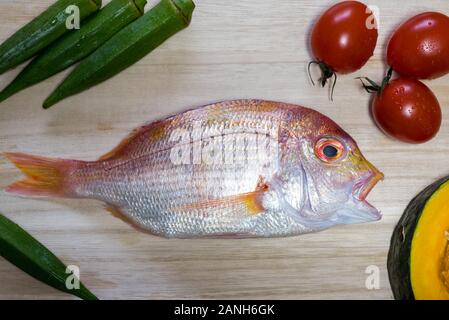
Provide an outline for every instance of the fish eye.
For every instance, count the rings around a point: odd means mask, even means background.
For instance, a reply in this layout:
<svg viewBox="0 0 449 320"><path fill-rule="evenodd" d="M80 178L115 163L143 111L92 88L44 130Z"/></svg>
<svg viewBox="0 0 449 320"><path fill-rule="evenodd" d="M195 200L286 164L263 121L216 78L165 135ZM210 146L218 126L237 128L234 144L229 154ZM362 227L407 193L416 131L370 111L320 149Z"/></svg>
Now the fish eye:
<svg viewBox="0 0 449 320"><path fill-rule="evenodd" d="M328 138L324 138L319 140L316 144L315 149L315 153L318 158L322 161L328 163L334 163L340 160L344 157L346 153L346 149L343 144L339 141L335 139Z"/></svg>

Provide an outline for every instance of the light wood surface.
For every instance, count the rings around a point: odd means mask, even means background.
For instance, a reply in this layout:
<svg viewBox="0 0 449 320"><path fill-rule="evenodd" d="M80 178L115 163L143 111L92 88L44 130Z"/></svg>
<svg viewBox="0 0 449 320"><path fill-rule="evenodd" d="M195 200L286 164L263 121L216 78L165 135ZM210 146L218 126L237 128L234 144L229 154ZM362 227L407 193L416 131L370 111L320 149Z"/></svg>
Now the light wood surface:
<svg viewBox="0 0 449 320"><path fill-rule="evenodd" d="M91 160L110 150L132 129L142 124L191 107L225 99L258 98L285 101L315 108L334 119L357 140L366 157L385 173L386 178L369 196L369 201L382 210L384 217L380 222L362 225L342 226L319 233L283 239L226 240L168 240L141 233L109 214L102 203L88 200L37 200L18 198L0 192L0 211L26 229L67 263L80 266L82 281L101 298L153 299L157 298L358 299L392 299L387 275L386 260L391 233L406 205L416 193L439 177L449 173L449 76L428 83L439 98L444 114L444 124L438 137L428 144L416 146L399 143L386 138L374 125L368 113L369 97L354 78L363 75L380 81L385 69L384 59L385 45L393 29L405 19L422 11L437 10L449 14L449 2L441 0L412 1L371 0L380 10L380 34L375 55L361 71L340 78L332 104L328 99L327 91L311 85L306 74L307 62L311 59L308 42L311 25L324 9L336 1L290 0L239 1L196 0L197 7L190 27L174 37L141 61L116 77L80 95L73 97L44 112L40 104L62 78L62 74L20 93L0 105L0 151L18 151L41 155ZM71 298L36 281L0 258L0 298L36 299ZM1 41L48 6L53 0L23 1L0 0ZM0 188L20 177L20 173L4 159L0 157ZM380 268L380 290L369 290L365 288L366 268L374 264ZM15 70L0 76L0 87L5 86L19 71Z"/></svg>

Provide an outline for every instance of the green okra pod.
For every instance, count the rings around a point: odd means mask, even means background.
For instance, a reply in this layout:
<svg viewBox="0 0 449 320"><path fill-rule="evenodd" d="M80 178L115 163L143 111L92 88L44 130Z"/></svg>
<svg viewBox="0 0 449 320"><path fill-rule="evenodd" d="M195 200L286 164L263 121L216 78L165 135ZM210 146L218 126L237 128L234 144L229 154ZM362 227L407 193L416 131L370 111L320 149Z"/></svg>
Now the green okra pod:
<svg viewBox="0 0 449 320"><path fill-rule="evenodd" d="M195 6L191 0L162 0L155 7L138 19L120 31L97 50L79 64L45 101L43 107L48 108L66 97L76 94L102 82L110 78L135 63L157 47L174 34L188 26Z"/></svg>
<svg viewBox="0 0 449 320"><path fill-rule="evenodd" d="M97 300L96 296L89 291L81 282L78 289L69 290L66 285L66 280L68 276L66 272L66 266L49 250L19 226L1 214L0 215L0 255L13 264L36 279L56 289L76 296L85 300Z"/></svg>
<svg viewBox="0 0 449 320"><path fill-rule="evenodd" d="M109 4L104 7L100 12L84 22L81 29L67 34L62 37L48 47L29 64L25 68L0 94L0 102L6 99L19 91L38 83L67 68L89 55L124 27L141 16L142 17L147 0L112 0Z"/></svg>
<svg viewBox="0 0 449 320"><path fill-rule="evenodd" d="M78 7L80 21L98 10L101 6L101 0L59 0L33 20L19 30L0 45L0 75L6 71L15 67L32 57L46 47L65 33L70 31L67 27L66 23L71 14L65 10L72 5Z"/></svg>

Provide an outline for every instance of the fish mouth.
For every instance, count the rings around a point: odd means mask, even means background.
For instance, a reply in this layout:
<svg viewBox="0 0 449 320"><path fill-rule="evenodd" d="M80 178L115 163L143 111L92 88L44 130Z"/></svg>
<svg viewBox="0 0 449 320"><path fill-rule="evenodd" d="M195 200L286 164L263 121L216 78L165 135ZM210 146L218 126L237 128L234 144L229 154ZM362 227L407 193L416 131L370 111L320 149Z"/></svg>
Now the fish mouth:
<svg viewBox="0 0 449 320"><path fill-rule="evenodd" d="M363 178L358 182L354 185L353 192L353 196L359 201L361 201L367 203L366 199L369 194L377 184L379 182L383 180L385 175L376 169L374 169L376 170L369 174L369 176Z"/></svg>
<svg viewBox="0 0 449 320"><path fill-rule="evenodd" d="M353 190L353 197L356 202L356 206L359 210L359 213L357 216L350 218L354 221L363 223L364 222L376 221L380 220L382 216L381 212L367 201L366 199L369 194L379 181L383 180L384 176L381 172L376 169L372 171L371 170L370 174L361 179L354 185ZM364 214L359 214L362 212Z"/></svg>

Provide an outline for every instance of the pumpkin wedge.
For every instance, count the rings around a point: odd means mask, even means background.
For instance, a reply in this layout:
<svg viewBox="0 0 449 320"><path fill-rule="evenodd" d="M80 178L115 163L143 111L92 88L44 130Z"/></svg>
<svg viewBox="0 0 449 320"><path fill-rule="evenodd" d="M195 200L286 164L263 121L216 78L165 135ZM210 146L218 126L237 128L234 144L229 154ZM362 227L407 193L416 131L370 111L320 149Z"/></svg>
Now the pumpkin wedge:
<svg viewBox="0 0 449 320"><path fill-rule="evenodd" d="M449 177L446 177L429 186L412 200L402 216L393 233L388 258L388 269L390 282L395 299L416 300L449 300Z"/></svg>

